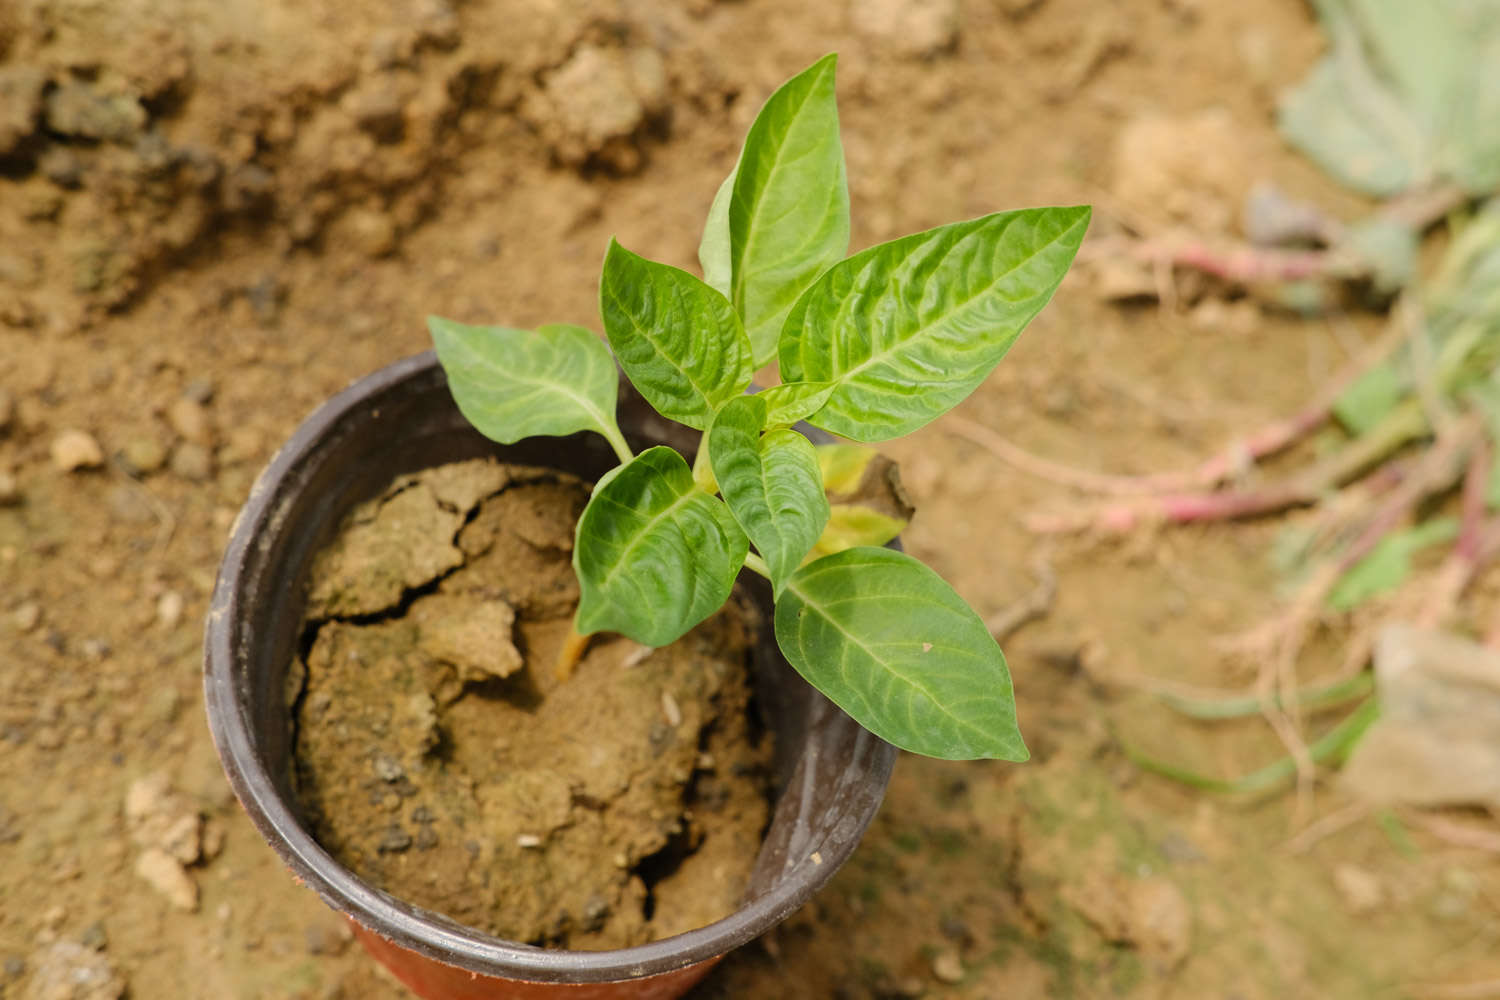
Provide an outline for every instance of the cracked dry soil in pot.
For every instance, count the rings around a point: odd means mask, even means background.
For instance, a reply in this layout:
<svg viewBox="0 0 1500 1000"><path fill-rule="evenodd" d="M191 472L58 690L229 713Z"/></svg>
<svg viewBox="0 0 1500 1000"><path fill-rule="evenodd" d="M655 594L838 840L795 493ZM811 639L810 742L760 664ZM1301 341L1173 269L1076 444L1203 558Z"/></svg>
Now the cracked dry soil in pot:
<svg viewBox="0 0 1500 1000"><path fill-rule="evenodd" d="M319 840L345 865L388 892L505 939L577 949L619 948L685 931L728 915L744 889L769 817L768 784L771 738L755 724L747 671L754 611L737 600L672 646L651 650L623 638L599 636L569 681L558 683L551 666L568 631L579 591L570 564L574 524L588 498L587 484L563 473L476 460L397 479L383 495L356 508L314 566L303 655L287 684L295 728L295 778L300 799Z"/></svg>

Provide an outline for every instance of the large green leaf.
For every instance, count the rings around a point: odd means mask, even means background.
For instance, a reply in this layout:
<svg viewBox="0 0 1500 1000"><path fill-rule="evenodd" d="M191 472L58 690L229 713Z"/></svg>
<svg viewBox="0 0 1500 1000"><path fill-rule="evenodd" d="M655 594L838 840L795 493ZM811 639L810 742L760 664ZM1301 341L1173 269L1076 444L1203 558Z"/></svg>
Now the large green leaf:
<svg viewBox="0 0 1500 1000"><path fill-rule="evenodd" d="M783 85L767 100L750 129L734 173L712 207L699 254L708 282L716 286L727 279L728 295L743 318L757 368L774 358L783 321L799 295L826 269L845 255L850 237L849 200L835 97L835 56L828 55ZM722 249L727 221L728 254Z"/></svg>
<svg viewBox="0 0 1500 1000"><path fill-rule="evenodd" d="M1387 197L1446 177L1476 196L1489 194L1500 182L1500 7L1491 0L1427 0L1405 3L1394 0L1315 0L1314 4L1331 42L1327 56L1282 101L1278 124L1287 138L1343 183L1370 194Z"/></svg>
<svg viewBox="0 0 1500 1000"><path fill-rule="evenodd" d="M723 502L697 488L685 459L673 450L660 445L642 453L597 487L578 524L573 563L582 591L575 625L581 634L612 630L652 647L670 644L725 603L748 550L748 540Z"/></svg>
<svg viewBox="0 0 1500 1000"><path fill-rule="evenodd" d="M621 366L641 393L662 415L701 430L706 428L717 406L743 392L752 378L750 345L738 316L726 298L687 272L640 257L611 240L604 264L600 287L601 314L608 339Z"/></svg>
<svg viewBox="0 0 1500 1000"><path fill-rule="evenodd" d="M785 428L761 435L768 409L760 394L733 399L720 409L709 432L710 457L717 482L727 505L769 567L773 588L778 594L822 532L829 517L829 505L819 477L817 456L811 443L799 433Z"/></svg>
<svg viewBox="0 0 1500 1000"><path fill-rule="evenodd" d="M999 758L1021 762L1029 756L1018 730L1011 681L1003 654L979 617L936 573L907 555L887 549L863 547L828 555L799 569L787 584L775 609L775 631L782 651L799 673L870 731L903 749L945 759Z"/></svg>
<svg viewBox="0 0 1500 1000"><path fill-rule="evenodd" d="M507 444L535 435L559 436L592 429L617 438L615 416L618 372L608 349L595 334L580 327L558 324L530 331L490 326L469 326L434 316L428 318L428 326L455 400L464 416L486 437Z"/></svg>
<svg viewBox="0 0 1500 1000"><path fill-rule="evenodd" d="M1027 323L1047 303L1066 272L1082 240L1091 213L1088 206L1010 211L930 230L867 249L834 266L805 293L789 315L778 346L782 375L786 381L835 382L833 395L809 422L830 432L868 443L908 434L950 409L973 391L992 370Z"/></svg>

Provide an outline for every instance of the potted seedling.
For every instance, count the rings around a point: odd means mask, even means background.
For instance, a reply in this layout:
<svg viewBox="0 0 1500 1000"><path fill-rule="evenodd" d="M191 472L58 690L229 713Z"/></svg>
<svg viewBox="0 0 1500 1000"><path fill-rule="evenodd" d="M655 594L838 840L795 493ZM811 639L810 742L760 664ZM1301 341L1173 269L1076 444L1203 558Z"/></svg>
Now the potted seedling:
<svg viewBox="0 0 1500 1000"><path fill-rule="evenodd" d="M1025 759L1006 661L981 619L933 570L887 543L902 522L857 505L830 501L868 460L865 446L913 432L959 403L982 382L1061 282L1088 225L1087 207L1001 212L887 242L848 256L849 206L829 55L778 89L754 121L737 165L714 199L700 249L703 279L609 243L599 300L608 346L589 330L557 324L530 331L429 320L438 359L413 358L359 383L311 418L260 481L230 543L210 618L207 697L218 748L245 807L295 871L353 919L367 945L426 997L531 996L566 987L568 996L679 996L718 955L776 923L832 875L875 812L896 747L945 759ZM497 449L508 459L555 465L595 482L571 544L580 600L556 667L563 684L592 635L617 632L646 647L668 646L716 611L749 576L775 631L758 670L785 673L771 724L789 766L743 908L709 927L617 952L550 952L501 942L385 896L338 866L312 840L287 797L284 707L276 696L297 636L296 582L343 512L394 473ZM774 361L777 384L758 391L752 379ZM795 681L786 663L824 697Z"/></svg>

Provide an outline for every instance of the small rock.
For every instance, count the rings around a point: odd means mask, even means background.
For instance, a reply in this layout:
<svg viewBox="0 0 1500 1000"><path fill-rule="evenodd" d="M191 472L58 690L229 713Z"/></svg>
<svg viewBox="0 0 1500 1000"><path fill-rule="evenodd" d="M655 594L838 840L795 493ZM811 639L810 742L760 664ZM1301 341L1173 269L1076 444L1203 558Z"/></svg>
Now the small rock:
<svg viewBox="0 0 1500 1000"><path fill-rule="evenodd" d="M8 471L0 470L0 507L14 505L20 502L22 496L18 482L14 474Z"/></svg>
<svg viewBox="0 0 1500 1000"><path fill-rule="evenodd" d="M1131 884L1128 915L1129 937L1147 958L1153 959L1166 969L1176 968L1188 955L1192 923L1191 908L1181 890L1171 881L1161 878L1147 878Z"/></svg>
<svg viewBox="0 0 1500 1000"><path fill-rule="evenodd" d="M175 475L193 482L202 482L208 480L213 475L213 463L211 451L203 445L192 441L183 441L171 452L170 469Z"/></svg>
<svg viewBox="0 0 1500 1000"><path fill-rule="evenodd" d="M50 448L52 461L60 471L71 472L81 469L97 468L103 464L104 454L96 439L86 432L75 429L66 429L55 437Z"/></svg>
<svg viewBox="0 0 1500 1000"><path fill-rule="evenodd" d="M1351 864L1338 864L1333 871L1334 884L1348 910L1355 915L1363 915L1378 908L1385 896L1379 878L1366 870Z"/></svg>
<svg viewBox="0 0 1500 1000"><path fill-rule="evenodd" d="M370 259L376 259L390 255L397 247L397 232L395 224L389 215L383 212L369 209L352 209L342 218L340 227L354 248Z"/></svg>
<svg viewBox="0 0 1500 1000"><path fill-rule="evenodd" d="M213 399L216 389L212 379L205 376L200 376L189 381L182 390L182 397L200 405L206 405Z"/></svg>
<svg viewBox="0 0 1500 1000"><path fill-rule="evenodd" d="M120 484L110 490L106 497L106 503L113 516L123 521L131 523L147 523L156 519L157 515L143 490Z"/></svg>
<svg viewBox="0 0 1500 1000"><path fill-rule="evenodd" d="M377 846L377 850L381 853L402 853L409 849L412 845L413 840L410 834L397 824L392 824L383 834Z"/></svg>
<svg viewBox="0 0 1500 1000"><path fill-rule="evenodd" d="M15 151L34 131L43 106L42 96L46 80L45 74L37 67L22 64L0 67L0 159Z"/></svg>
<svg viewBox="0 0 1500 1000"><path fill-rule="evenodd" d="M568 61L547 76L538 103L526 112L551 143L555 154L562 162L577 166L593 157L613 168L626 173L639 167L642 158L632 139L650 118L661 113L667 105L667 80L664 59L654 48L638 47L624 50L585 44L578 47Z"/></svg>
<svg viewBox="0 0 1500 1000"><path fill-rule="evenodd" d="M890 47L903 56L925 58L952 50L958 40L960 28L960 12L958 0L851 0L851 21L856 31Z"/></svg>
<svg viewBox="0 0 1500 1000"><path fill-rule="evenodd" d="M158 771L136 780L127 790L124 807L125 815L133 841L144 849L160 851L181 864L192 864L202 857L201 819L192 803L185 796L173 789L165 773Z"/></svg>
<svg viewBox="0 0 1500 1000"><path fill-rule="evenodd" d="M0 434L7 432L10 428L15 416L15 402L14 397L10 391L0 386Z"/></svg>
<svg viewBox="0 0 1500 1000"><path fill-rule="evenodd" d="M147 121L148 115L137 98L124 94L103 94L86 82L69 82L61 85L45 98L45 111L48 128L65 135L101 140L126 141L139 133Z"/></svg>
<svg viewBox="0 0 1500 1000"><path fill-rule="evenodd" d="M184 599L178 591L166 591L157 599L156 614L157 621L163 629L169 630L175 628L181 621L184 609Z"/></svg>
<svg viewBox="0 0 1500 1000"><path fill-rule="evenodd" d="M963 980L965 973L961 960L956 951L946 950L939 953L932 961L932 973L937 980L946 984L958 984Z"/></svg>
<svg viewBox="0 0 1500 1000"><path fill-rule="evenodd" d="M199 901L198 888L196 883L177 859L163 850L152 847L141 852L135 867L136 874L158 891L175 907L186 912L197 911Z"/></svg>
<svg viewBox="0 0 1500 1000"><path fill-rule="evenodd" d="M106 955L73 941L60 940L51 944L38 956L34 956L31 963L35 969L24 1000L120 1000L126 992L126 982L115 970Z"/></svg>
<svg viewBox="0 0 1500 1000"><path fill-rule="evenodd" d="M143 476L160 470L167 461L167 447L153 435L138 435L127 440L120 452L119 458L129 473L136 476Z"/></svg>
<svg viewBox="0 0 1500 1000"><path fill-rule="evenodd" d="M212 446L214 437L211 416L202 402L183 396L175 400L169 408L167 414L168 422L184 440L205 446Z"/></svg>
<svg viewBox="0 0 1500 1000"><path fill-rule="evenodd" d="M37 160L37 166L43 176L58 186L67 189L77 189L82 183L84 170L82 161L72 149L58 144L51 144L41 153Z"/></svg>
<svg viewBox="0 0 1500 1000"><path fill-rule="evenodd" d="M357 126L381 143L392 143L400 140L405 128L402 102L399 94L386 83L376 83L378 85L348 92L342 105L354 120Z"/></svg>
<svg viewBox="0 0 1500 1000"><path fill-rule="evenodd" d="M17 607L12 613L12 621L17 630L23 633L31 632L41 622L41 608L36 602L26 602Z"/></svg>

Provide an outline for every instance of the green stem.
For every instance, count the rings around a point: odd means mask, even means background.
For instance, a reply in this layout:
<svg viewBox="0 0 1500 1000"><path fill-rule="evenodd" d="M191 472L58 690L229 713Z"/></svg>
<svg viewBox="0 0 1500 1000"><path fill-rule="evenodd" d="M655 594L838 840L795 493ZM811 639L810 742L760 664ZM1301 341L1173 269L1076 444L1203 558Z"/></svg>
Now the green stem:
<svg viewBox="0 0 1500 1000"><path fill-rule="evenodd" d="M1262 793L1273 789L1297 774L1297 763L1290 755L1249 773L1229 780L1201 774L1185 767L1149 756L1122 741L1120 745L1127 758L1142 769L1208 792L1232 795ZM1326 761L1341 762L1379 715L1379 701L1371 696L1341 722L1307 748L1310 759L1317 764Z"/></svg>
<svg viewBox="0 0 1500 1000"><path fill-rule="evenodd" d="M1264 702L1259 695L1233 696L1219 699L1189 697L1170 692L1158 692L1157 697L1166 705L1179 713L1198 720L1211 721L1250 717L1264 711ZM1288 701L1302 709L1316 711L1334 707L1368 694L1374 689L1373 676L1368 672L1362 672L1351 678L1329 684L1305 687L1294 692ZM1271 702L1278 708L1286 708L1285 700L1279 694Z"/></svg>
<svg viewBox="0 0 1500 1000"><path fill-rule="evenodd" d="M772 579L771 578L769 567L759 555L753 552L748 552L744 562L744 567L750 569L768 580Z"/></svg>
<svg viewBox="0 0 1500 1000"><path fill-rule="evenodd" d="M620 460L621 464L629 464L635 457L618 426L611 422L600 428L601 432L617 455Z"/></svg>

